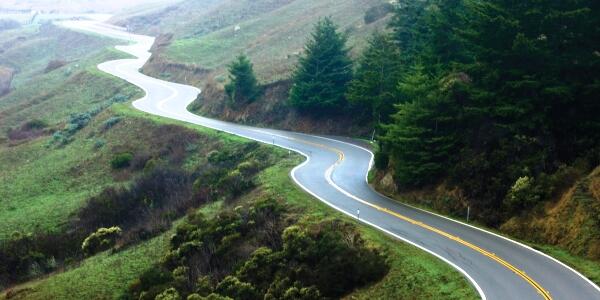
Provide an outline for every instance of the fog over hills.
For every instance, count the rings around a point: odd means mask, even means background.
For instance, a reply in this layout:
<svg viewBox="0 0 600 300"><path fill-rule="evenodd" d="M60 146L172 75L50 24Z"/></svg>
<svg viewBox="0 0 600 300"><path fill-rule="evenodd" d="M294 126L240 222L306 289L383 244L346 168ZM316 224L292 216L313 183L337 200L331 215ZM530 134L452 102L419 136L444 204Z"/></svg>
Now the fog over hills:
<svg viewBox="0 0 600 300"><path fill-rule="evenodd" d="M136 6L168 2L177 2L177 0L129 0L125 1L117 0L3 0L0 4L0 10L29 10L56 11L70 13L92 12L107 13L115 12Z"/></svg>

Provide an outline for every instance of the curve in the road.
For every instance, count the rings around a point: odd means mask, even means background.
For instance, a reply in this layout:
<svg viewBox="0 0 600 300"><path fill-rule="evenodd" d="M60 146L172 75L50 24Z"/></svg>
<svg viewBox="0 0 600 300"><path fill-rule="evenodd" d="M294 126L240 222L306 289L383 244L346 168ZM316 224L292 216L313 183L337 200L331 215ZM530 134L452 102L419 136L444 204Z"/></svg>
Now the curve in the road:
<svg viewBox="0 0 600 300"><path fill-rule="evenodd" d="M147 95L133 103L134 107L148 113L192 123L295 151L307 157L303 163L292 170L291 177L303 189L332 208L415 246L437 257L461 272L473 285L483 299L600 299L600 288L576 271L548 255L500 235L429 212L393 201L371 189L366 180L366 175L372 166L373 153L363 147L338 139L270 129L262 129L201 117L187 111L187 107L201 91L194 87L160 80L142 74L138 71L150 57L149 51L155 38L127 33L116 27L91 21L72 21L61 24L70 28L127 40L134 44L116 47L137 58L105 62L97 66L103 71L128 81L144 90Z"/></svg>

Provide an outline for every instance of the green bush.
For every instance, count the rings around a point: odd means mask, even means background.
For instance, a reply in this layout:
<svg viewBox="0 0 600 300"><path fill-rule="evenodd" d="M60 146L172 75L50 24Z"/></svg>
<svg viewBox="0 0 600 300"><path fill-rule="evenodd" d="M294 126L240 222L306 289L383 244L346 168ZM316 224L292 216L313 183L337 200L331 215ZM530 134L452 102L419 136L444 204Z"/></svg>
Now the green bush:
<svg viewBox="0 0 600 300"><path fill-rule="evenodd" d="M536 184L534 178L526 176L522 177L519 177L510 189L504 202L512 211L516 211L522 209L529 208L540 202L541 198L541 192Z"/></svg>
<svg viewBox="0 0 600 300"><path fill-rule="evenodd" d="M116 241L121 235L122 231L120 227L116 227L104 228L100 228L85 239L81 247L85 255L92 255L99 252L107 250L111 248L115 245Z"/></svg>
<svg viewBox="0 0 600 300"><path fill-rule="evenodd" d="M169 288L163 291L163 292L155 297L155 300L180 300L182 299L178 292L175 288Z"/></svg>
<svg viewBox="0 0 600 300"><path fill-rule="evenodd" d="M102 126L102 129L106 131L107 130L111 128L121 121L121 118L119 117L111 117L104 122Z"/></svg>
<svg viewBox="0 0 600 300"><path fill-rule="evenodd" d="M237 300L250 300L259 299L254 288L251 284L245 282L241 282L237 277L233 276L227 276L218 284L216 290L219 294L227 296Z"/></svg>
<svg viewBox="0 0 600 300"><path fill-rule="evenodd" d="M125 152L127 153L120 153L114 156L110 163L112 168L115 169L121 169L129 167L133 158L133 154L129 153Z"/></svg>

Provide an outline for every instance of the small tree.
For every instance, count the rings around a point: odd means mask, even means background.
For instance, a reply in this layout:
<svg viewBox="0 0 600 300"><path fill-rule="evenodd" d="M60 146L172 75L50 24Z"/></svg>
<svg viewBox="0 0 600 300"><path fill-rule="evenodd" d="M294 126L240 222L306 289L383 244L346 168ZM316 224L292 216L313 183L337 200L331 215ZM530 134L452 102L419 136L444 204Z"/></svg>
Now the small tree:
<svg viewBox="0 0 600 300"><path fill-rule="evenodd" d="M241 54L228 67L230 82L225 86L225 90L230 100L234 103L246 103L254 101L258 97L260 90L253 70L253 66L250 60L245 55Z"/></svg>
<svg viewBox="0 0 600 300"><path fill-rule="evenodd" d="M349 57L346 43L347 37L337 32L337 27L330 18L324 18L317 23L310 39L305 47L305 54L300 59L293 77L294 83L290 92L290 103L299 110L319 114L341 109L345 104L345 95L348 84L352 78L352 62Z"/></svg>
<svg viewBox="0 0 600 300"><path fill-rule="evenodd" d="M87 255L92 255L98 252L107 250L114 246L118 237L120 237L122 232L121 228L116 226L109 228L102 228L98 229L95 233L93 233L84 240L82 246L82 251Z"/></svg>

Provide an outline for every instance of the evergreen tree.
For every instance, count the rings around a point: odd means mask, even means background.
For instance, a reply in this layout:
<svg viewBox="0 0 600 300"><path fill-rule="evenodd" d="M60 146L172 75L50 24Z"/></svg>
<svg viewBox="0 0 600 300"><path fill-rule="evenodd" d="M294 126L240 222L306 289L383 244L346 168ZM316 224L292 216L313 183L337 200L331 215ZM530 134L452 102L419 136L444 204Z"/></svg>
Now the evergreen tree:
<svg viewBox="0 0 600 300"><path fill-rule="evenodd" d="M366 109L370 116L377 122L387 122L394 109L393 105L397 102L397 98L396 87L399 80L400 64L400 52L389 35L380 33L375 33L369 41L369 45L362 55L359 61L359 66L350 85L347 97L350 102Z"/></svg>
<svg viewBox="0 0 600 300"><path fill-rule="evenodd" d="M228 67L230 82L225 86L225 90L230 100L234 103L247 103L253 101L258 97L260 90L253 70L253 66L249 59L245 55L241 54Z"/></svg>
<svg viewBox="0 0 600 300"><path fill-rule="evenodd" d="M352 78L352 63L348 55L345 36L337 32L337 27L330 18L324 18L317 23L310 39L305 47L305 53L300 59L293 77L294 83L290 92L290 101L292 105L301 111L317 114L330 113L343 108L346 104L345 95L348 84Z"/></svg>
<svg viewBox="0 0 600 300"><path fill-rule="evenodd" d="M400 187L413 187L436 182L450 164L449 158L457 145L458 141L457 131L461 117L460 107L455 101L463 96L463 81L455 75L444 79L444 88L435 89L436 82L424 73L422 67L417 66L414 70L401 81L398 87L399 93L412 100L399 103L396 107L398 111L392 116L393 123L384 127L386 132L382 139L394 163L396 180Z"/></svg>

